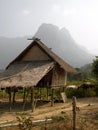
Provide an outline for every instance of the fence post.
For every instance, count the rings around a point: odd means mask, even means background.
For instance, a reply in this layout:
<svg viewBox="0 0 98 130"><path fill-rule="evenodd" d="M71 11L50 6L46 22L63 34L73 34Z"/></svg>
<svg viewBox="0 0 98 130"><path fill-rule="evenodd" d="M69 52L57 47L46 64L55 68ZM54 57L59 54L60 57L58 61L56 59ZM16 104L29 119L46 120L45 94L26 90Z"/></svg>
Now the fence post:
<svg viewBox="0 0 98 130"><path fill-rule="evenodd" d="M73 96L72 101L73 113L73 130L76 130L76 97Z"/></svg>

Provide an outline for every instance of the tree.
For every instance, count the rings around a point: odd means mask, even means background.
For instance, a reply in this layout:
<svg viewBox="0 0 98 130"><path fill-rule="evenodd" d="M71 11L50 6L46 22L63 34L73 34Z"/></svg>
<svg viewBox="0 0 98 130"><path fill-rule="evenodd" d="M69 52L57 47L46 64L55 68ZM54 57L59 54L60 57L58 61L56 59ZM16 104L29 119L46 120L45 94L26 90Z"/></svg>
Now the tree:
<svg viewBox="0 0 98 130"><path fill-rule="evenodd" d="M97 81L98 81L98 57L95 57L97 58L93 61L92 66L92 71Z"/></svg>

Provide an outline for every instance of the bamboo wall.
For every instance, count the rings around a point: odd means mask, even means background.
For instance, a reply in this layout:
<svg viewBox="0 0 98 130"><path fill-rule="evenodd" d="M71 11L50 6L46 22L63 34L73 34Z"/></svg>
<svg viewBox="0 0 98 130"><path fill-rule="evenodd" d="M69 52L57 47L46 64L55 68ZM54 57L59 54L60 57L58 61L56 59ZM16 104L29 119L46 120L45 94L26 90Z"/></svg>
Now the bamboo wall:
<svg viewBox="0 0 98 130"><path fill-rule="evenodd" d="M24 58L23 56L22 61L34 61L47 60L51 60L49 56L42 51L37 45L34 45L26 54L25 56L24 54Z"/></svg>
<svg viewBox="0 0 98 130"><path fill-rule="evenodd" d="M52 86L56 87L61 86L59 87L64 87L65 84L66 86L67 79L67 75L65 71L58 65L59 66L56 66L53 70L52 82Z"/></svg>
<svg viewBox="0 0 98 130"><path fill-rule="evenodd" d="M56 88L61 87L65 87L66 86L67 78L67 73L58 65L54 67L53 70L51 70L46 76L45 74L45 78L44 76L41 81L38 83L37 87L49 87L49 86L53 88L56 87L54 88L58 87Z"/></svg>

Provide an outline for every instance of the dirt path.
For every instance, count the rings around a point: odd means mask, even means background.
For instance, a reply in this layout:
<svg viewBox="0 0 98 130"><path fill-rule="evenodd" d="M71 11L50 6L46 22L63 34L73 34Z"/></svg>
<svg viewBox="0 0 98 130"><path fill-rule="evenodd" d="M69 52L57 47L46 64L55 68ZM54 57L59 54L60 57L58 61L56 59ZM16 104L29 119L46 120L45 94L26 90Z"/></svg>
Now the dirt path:
<svg viewBox="0 0 98 130"><path fill-rule="evenodd" d="M57 103L53 106L55 107L51 107L50 103L48 103L42 106L37 107L35 111L34 112L33 114L31 111L31 110L24 111L29 115L33 117L33 120L42 119L46 119L44 118L54 116L62 112L66 112L71 113L72 111L72 104L71 100L67 100L69 101L66 103ZM92 111L94 111L94 107L96 110L98 107L98 98L86 98L84 99L77 99L77 105L81 111L82 110L85 109L85 111L89 111L89 109ZM0 122L7 121L16 120L16 116L19 116L19 113L22 113L23 111L19 112L19 109L20 109L22 108L18 108L18 110L16 112L6 112L6 108L5 110L2 111L4 112L0 112Z"/></svg>

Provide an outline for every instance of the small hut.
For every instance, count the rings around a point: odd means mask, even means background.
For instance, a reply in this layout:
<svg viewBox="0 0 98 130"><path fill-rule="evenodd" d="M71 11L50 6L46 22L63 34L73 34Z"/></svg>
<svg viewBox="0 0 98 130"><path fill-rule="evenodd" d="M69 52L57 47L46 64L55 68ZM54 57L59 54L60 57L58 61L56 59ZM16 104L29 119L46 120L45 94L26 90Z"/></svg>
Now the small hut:
<svg viewBox="0 0 98 130"><path fill-rule="evenodd" d="M20 87L25 88L29 88L31 93L31 95L32 111L34 108L34 101L35 97L34 90L36 88L46 87L47 89L48 90L50 88L52 92L51 97L51 104L53 107L54 89L66 88L67 78L67 73L76 73L76 70L58 56L51 51L51 49L50 49L38 39L34 39L28 47L18 56L7 66L4 72L0 74L0 88L7 88L9 91L9 101L10 103L11 104L11 91L13 87L15 89ZM48 95L48 91L47 92ZM10 105L10 107L12 106Z"/></svg>

